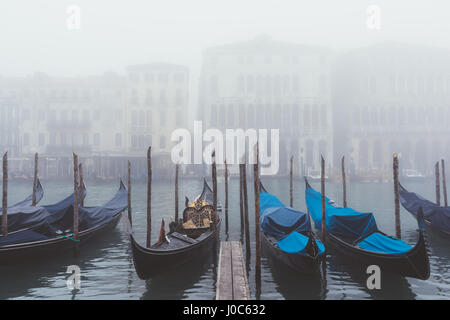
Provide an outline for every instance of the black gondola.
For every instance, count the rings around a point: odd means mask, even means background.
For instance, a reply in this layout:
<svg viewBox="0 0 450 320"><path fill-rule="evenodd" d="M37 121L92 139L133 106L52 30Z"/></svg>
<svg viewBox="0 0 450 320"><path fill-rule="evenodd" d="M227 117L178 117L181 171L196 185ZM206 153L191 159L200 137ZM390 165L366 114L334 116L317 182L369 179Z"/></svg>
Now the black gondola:
<svg viewBox="0 0 450 320"><path fill-rule="evenodd" d="M110 230L116 226L121 216L121 214L127 207L127 192L121 180L119 189L114 197L103 206L89 207L79 207L79 241L73 240L73 194L65 199L54 205L42 207L33 207L42 215L47 218L38 221L39 224L33 228L12 233L5 237L0 236L0 264L8 264L20 262L33 258L39 258L45 255L51 255L60 254L74 248L76 242L82 245L90 238Z"/></svg>
<svg viewBox="0 0 450 320"><path fill-rule="evenodd" d="M325 254L325 247L315 235L311 228L311 223L307 213L296 211L292 208L284 206L276 197L267 192L261 182L260 184L260 204L261 226L262 242L267 251L272 258L281 262L295 270L302 273L316 273L320 272L320 266Z"/></svg>
<svg viewBox="0 0 450 320"><path fill-rule="evenodd" d="M420 207L423 211L424 219L425 223L431 230L435 231L446 238L450 239L450 207L440 206L432 202L413 192L410 192L399 183L399 191L400 201L403 207L409 212L417 219L417 215Z"/></svg>
<svg viewBox="0 0 450 320"><path fill-rule="evenodd" d="M211 245L216 236L220 226L220 215L215 212L212 203L212 192L205 179L202 192L191 204L187 203L187 205L183 212L183 217L182 221L172 222L170 226L170 232L149 248L144 247L138 244L131 231L130 236L134 265L139 278L145 280L150 278L171 268L174 268L190 260L198 258L205 254L211 254Z"/></svg>
<svg viewBox="0 0 450 320"><path fill-rule="evenodd" d="M430 267L425 238L424 239L425 227L423 217L418 219L419 231L419 239L416 245L413 247L394 237L385 234L378 230L374 217L371 213L364 213L356 211L350 208L341 208L336 206L326 197L327 232L326 233L327 243L334 248L340 253L356 261L359 261L369 265L378 265L382 270L386 270L403 276L417 278L425 280L429 278L430 274ZM308 208L317 228L321 229L322 211L321 194L313 189L305 178L306 182L306 190L305 195Z"/></svg>

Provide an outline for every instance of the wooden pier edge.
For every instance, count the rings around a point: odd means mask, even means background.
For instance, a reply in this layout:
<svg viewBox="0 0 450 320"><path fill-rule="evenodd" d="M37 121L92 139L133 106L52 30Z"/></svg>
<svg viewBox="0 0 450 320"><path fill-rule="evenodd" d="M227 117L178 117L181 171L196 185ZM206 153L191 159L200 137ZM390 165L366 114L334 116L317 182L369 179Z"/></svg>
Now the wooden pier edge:
<svg viewBox="0 0 450 320"><path fill-rule="evenodd" d="M250 300L250 293L243 255L242 244L238 241L223 241L220 245L218 273L215 300Z"/></svg>

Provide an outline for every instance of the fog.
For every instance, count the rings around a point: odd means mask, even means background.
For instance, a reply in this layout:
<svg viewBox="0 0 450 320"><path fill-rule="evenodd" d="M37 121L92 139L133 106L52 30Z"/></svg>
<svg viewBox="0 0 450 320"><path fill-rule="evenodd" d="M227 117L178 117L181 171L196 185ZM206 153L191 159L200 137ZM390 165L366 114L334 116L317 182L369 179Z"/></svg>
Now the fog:
<svg viewBox="0 0 450 320"><path fill-rule="evenodd" d="M304 173L317 167L317 158L320 153L327 154L332 167L342 155L348 156L356 167L386 170L391 152L398 152L405 157L404 167L429 175L433 162L450 155L450 142L445 138L449 99L450 5L448 1L362 1L240 0L90 1L17 0L0 2L0 98L4 97L2 108L8 113L9 106L17 107L20 115L15 120L20 126L10 139L3 136L2 151L18 145L17 157L30 155L35 152L51 155L49 145L67 145L73 148L85 145L86 158L91 154L131 154L158 140L156 151L169 151L170 131L178 127L191 127L194 119L211 118L218 112L218 119L205 125L221 128L238 127L239 122L220 120L221 105L230 104L224 82L233 81L243 73L244 93L238 94L223 115L237 120L239 111L228 111L242 104L248 104L248 97L256 98L255 106L270 104L277 110L286 104L288 113L301 121L288 124L274 117L272 122L255 118L253 125L260 128L280 128L281 143L292 153L301 154L298 169ZM256 44L249 55L266 55L259 49L263 41L274 41L277 51L285 44L325 49L327 53L311 53L319 60L326 56L325 69L310 70L310 62L298 68L299 80L293 75L288 84L289 98L265 98L256 90L252 93L253 75L269 73L289 74L297 72L294 65L282 67L277 71L263 66L248 68L237 65L208 69L208 52L219 52L224 45ZM134 82L129 77L161 73L161 69L171 65L170 70L182 85L171 93L155 93L153 87L145 91L146 101L173 96L187 113L158 111L158 123L168 121L164 135L155 125L156 113L133 111ZM88 128L60 130L66 123L66 111L77 124L78 116L74 108L80 111L80 119L105 123L105 127L93 125ZM323 128L318 131L295 131L297 127L307 127L310 107L313 127L316 109L319 118L325 117ZM80 26L72 29L67 25L72 13L66 10L72 6L80 9ZM316 77L324 80L325 93L307 89ZM373 13L367 9L374 5L380 9L375 28L367 25ZM380 134L400 127L397 141L388 141ZM374 120L372 110L376 109L376 122L365 121L364 106L370 105L367 117ZM278 55L291 57L297 49L287 46L286 52L278 51ZM285 173L288 155L281 155L280 171ZM384 114L396 113L395 120L382 124ZM216 94L211 94L214 76L220 79ZM418 130L419 119L429 119L427 125ZM347 116L357 114L362 120L357 124ZM136 84L137 100L141 99L142 86ZM355 135L367 137L364 141L350 141ZM294 79L300 83L300 95L293 87ZM71 98L86 92L91 98ZM106 123L119 122L115 131ZM418 161L425 152L430 154L428 159ZM56 116L39 118L39 112ZM100 110L98 119L93 115L95 107ZM346 121L350 121L360 129L350 128ZM34 122L35 117L43 121L42 127ZM383 157L376 159L377 150L382 150ZM5 115L1 121L13 123ZM61 121L58 129L50 124ZM408 114L405 124L399 119ZM64 97L56 101L51 95L60 96ZM45 78L35 78L37 71ZM388 146L377 145L385 140ZM66 142L66 134L73 140ZM251 124L244 121L244 128Z"/></svg>

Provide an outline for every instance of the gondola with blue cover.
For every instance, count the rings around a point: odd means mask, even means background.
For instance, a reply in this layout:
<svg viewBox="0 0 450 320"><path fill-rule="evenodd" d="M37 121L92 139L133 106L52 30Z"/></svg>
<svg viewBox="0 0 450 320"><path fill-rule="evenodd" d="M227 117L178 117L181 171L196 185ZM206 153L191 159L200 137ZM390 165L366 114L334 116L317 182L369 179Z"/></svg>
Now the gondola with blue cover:
<svg viewBox="0 0 450 320"><path fill-rule="evenodd" d="M370 265L378 265L383 270L389 271L403 276L416 278L425 280L429 278L430 274L430 267L425 238L424 239L425 228L424 223L419 214L419 239L416 245L412 246L397 238L387 235L379 230L374 217L372 213L363 213L350 208L344 208L335 206L328 198L325 198L326 212L326 243L334 248L340 253L354 260ZM313 189L305 178L306 182L305 196L308 209L315 224L316 228L321 229L322 223L322 210L321 193Z"/></svg>
<svg viewBox="0 0 450 320"><path fill-rule="evenodd" d="M89 207L79 206L79 237L78 242L73 237L73 212L74 194L69 196L56 204L44 206L24 206L15 208L11 215L16 217L15 224L11 224L8 220L8 228L12 227L12 232L5 236L0 236L0 264L10 264L23 262L32 259L39 258L50 255L60 254L73 249L76 242L82 245L90 238L108 231L116 226L123 212L127 207L127 191L121 181L120 187L112 199L102 206ZM80 196L78 201L85 196L85 190L83 186L80 190Z"/></svg>
<svg viewBox="0 0 450 320"><path fill-rule="evenodd" d="M309 215L303 212L297 211L290 207L285 206L278 198L268 192L260 182L260 222L263 244L272 258L276 259L295 270L302 273L316 273L320 271L319 267L325 255L325 248L322 242L319 241L312 230Z"/></svg>
<svg viewBox="0 0 450 320"><path fill-rule="evenodd" d="M403 207L409 212L417 219L419 209L423 210L424 219L425 223L431 230L435 231L446 238L450 239L450 206L440 206L432 202L413 192L410 192L399 183L399 189L400 201Z"/></svg>

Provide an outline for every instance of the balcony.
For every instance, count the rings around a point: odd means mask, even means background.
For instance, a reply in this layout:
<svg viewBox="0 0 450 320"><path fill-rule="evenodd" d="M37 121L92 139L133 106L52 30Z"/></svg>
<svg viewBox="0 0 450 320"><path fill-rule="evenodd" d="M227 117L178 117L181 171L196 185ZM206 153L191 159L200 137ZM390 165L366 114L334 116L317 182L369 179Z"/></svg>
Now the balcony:
<svg viewBox="0 0 450 320"><path fill-rule="evenodd" d="M48 131L58 131L62 130L66 131L68 130L75 131L79 130L88 131L91 127L91 121L89 120L80 120L76 121L72 120L55 120L57 121L48 120L46 125Z"/></svg>

